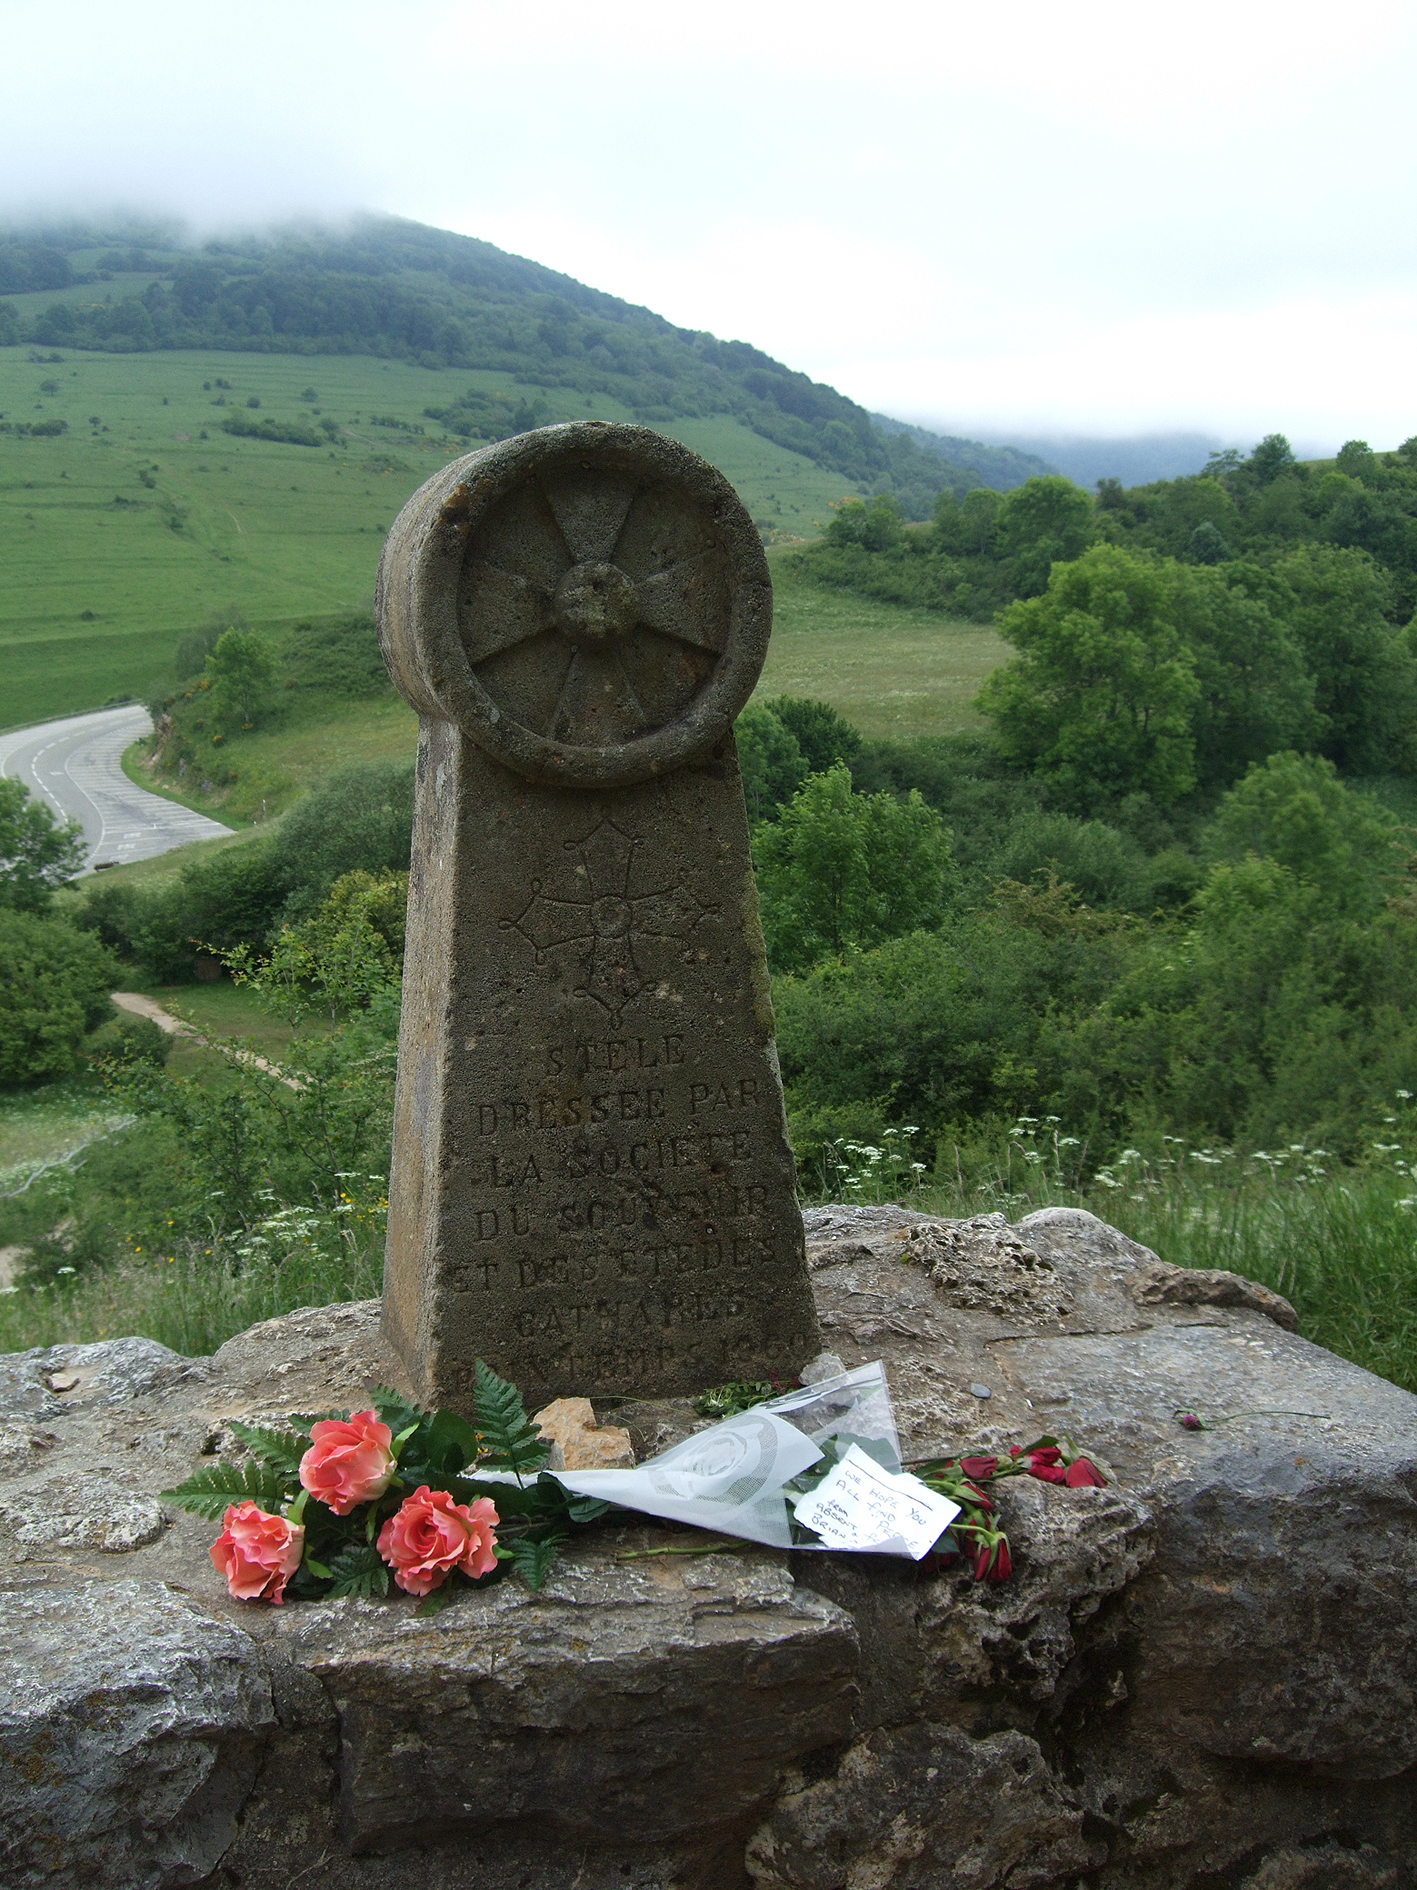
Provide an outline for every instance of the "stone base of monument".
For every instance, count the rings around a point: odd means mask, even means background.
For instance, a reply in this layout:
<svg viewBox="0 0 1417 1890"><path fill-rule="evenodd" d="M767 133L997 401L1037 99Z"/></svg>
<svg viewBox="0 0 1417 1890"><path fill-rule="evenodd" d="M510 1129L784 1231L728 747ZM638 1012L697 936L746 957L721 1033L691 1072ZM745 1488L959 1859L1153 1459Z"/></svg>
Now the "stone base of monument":
<svg viewBox="0 0 1417 1890"><path fill-rule="evenodd" d="M1417 1400L1296 1337L1286 1302L1235 1277L1171 1269L1085 1213L1050 1209L1021 1221L937 1222L893 1208L811 1211L808 1244L825 1343L849 1365L885 1358L907 1455L1002 1447L1065 1431L1116 1478L1106 1490L1010 1481L1001 1496L1017 1568L999 1586L890 1559L766 1551L644 1556L695 1537L636 1519L586 1532L537 1596L510 1579L419 1621L408 1598L267 1607L230 1603L206 1556L213 1528L152 1498L213 1454L236 1449L224 1421L351 1405L392 1372L373 1303L296 1313L240 1334L210 1360L185 1360L140 1339L0 1359L0 1632L7 1672L0 1708L0 1879L7 1887L348 1886L353 1890L611 1890L754 1885L795 1890L1396 1890L1417 1878ZM649 1455L696 1423L687 1402L602 1409ZM1175 1410L1297 1412L1183 1431Z"/></svg>

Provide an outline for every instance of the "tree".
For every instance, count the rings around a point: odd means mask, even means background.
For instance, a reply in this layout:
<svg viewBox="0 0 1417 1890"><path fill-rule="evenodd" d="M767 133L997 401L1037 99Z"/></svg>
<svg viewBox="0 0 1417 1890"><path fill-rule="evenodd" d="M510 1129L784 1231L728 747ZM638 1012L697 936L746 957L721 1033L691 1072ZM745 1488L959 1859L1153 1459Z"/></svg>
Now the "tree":
<svg viewBox="0 0 1417 1890"><path fill-rule="evenodd" d="M32 911L0 910L0 958L6 973L0 984L0 1086L28 1083L69 1075L79 1066L85 1034L111 1013L110 997L119 969L109 952L93 937L77 931L68 923Z"/></svg>
<svg viewBox="0 0 1417 1890"><path fill-rule="evenodd" d="M22 782L0 778L0 906L23 911L38 911L47 906L54 889L68 882L82 869L86 851L80 824L75 819L59 824L46 805L30 798Z"/></svg>
<svg viewBox="0 0 1417 1890"><path fill-rule="evenodd" d="M1322 727L1314 708L1314 680L1285 618L1294 601L1288 587L1258 566L1232 561L1219 568L1188 568L1177 571L1177 621L1192 652L1200 694L1193 719L1197 781L1203 786L1228 786L1253 763L1278 750L1309 747Z"/></svg>
<svg viewBox="0 0 1417 1890"><path fill-rule="evenodd" d="M211 684L211 703L214 719L230 727L254 727L269 713L275 702L275 664L265 641L254 633L231 628L222 634L205 660L205 673Z"/></svg>
<svg viewBox="0 0 1417 1890"><path fill-rule="evenodd" d="M1004 502L1002 494L983 487L967 491L962 501L957 501L954 492L947 489L939 495L934 511L935 540L939 549L950 555L987 555L993 546L1000 513Z"/></svg>
<svg viewBox="0 0 1417 1890"><path fill-rule="evenodd" d="M794 736L811 773L825 772L837 761L851 762L860 750L861 738L859 731L833 707L822 701L785 695L764 704Z"/></svg>
<svg viewBox="0 0 1417 1890"><path fill-rule="evenodd" d="M1023 597L1037 596L1046 589L1052 564L1078 559L1094 535L1094 509L1087 493L1059 474L1030 479L1006 496L999 511L996 554L1007 563L1016 593Z"/></svg>
<svg viewBox="0 0 1417 1890"><path fill-rule="evenodd" d="M740 715L734 728L748 816L752 822L774 819L779 804L789 801L810 770L795 737L770 707L751 705Z"/></svg>
<svg viewBox="0 0 1417 1890"><path fill-rule="evenodd" d="M988 677L976 703L994 725L999 747L1008 759L1041 775L1061 796L1084 809L1108 797L1143 790L1164 806L1189 791L1195 780L1193 717L1201 695L1194 657L1177 627L1178 566L1132 555L1112 545L1096 545L1073 562L1054 568L1045 595L1011 605L999 621L1002 633L1021 653Z"/></svg>
<svg viewBox="0 0 1417 1890"><path fill-rule="evenodd" d="M227 954L225 962L237 982L253 987L275 1011L299 1023L312 1006L325 1010L331 1022L369 1008L376 999L391 994L396 999L403 950L409 875L399 872L376 876L357 870L337 879L324 903L302 923L281 928L267 960L257 963L245 945Z"/></svg>
<svg viewBox="0 0 1417 1890"><path fill-rule="evenodd" d="M1205 837L1206 852L1215 860L1240 864L1252 857L1274 863L1303 885L1313 888L1327 906L1344 912L1373 911L1381 904L1387 879L1396 871L1401 830L1387 812L1369 797L1345 787L1331 761L1286 751L1253 766L1223 799Z"/></svg>
<svg viewBox="0 0 1417 1890"><path fill-rule="evenodd" d="M232 610L214 612L203 624L182 637L175 647L173 661L175 678L182 682L203 673L206 661L225 631L231 629L250 631L249 623L242 613Z"/></svg>
<svg viewBox="0 0 1417 1890"><path fill-rule="evenodd" d="M1403 636L1387 619L1392 590L1386 574L1363 551L1311 544L1299 546L1275 562L1274 571L1294 595L1287 623L1315 679L1315 707L1322 718L1321 751L1341 768L1361 772L1405 771L1417 765L1413 736L1417 713L1417 659Z"/></svg>
<svg viewBox="0 0 1417 1890"><path fill-rule="evenodd" d="M1274 433L1264 437L1254 448L1246 464L1259 486L1267 485L1296 466L1296 459L1284 434Z"/></svg>
<svg viewBox="0 0 1417 1890"><path fill-rule="evenodd" d="M1197 564L1212 566L1221 563L1231 556L1231 548L1216 525L1211 520L1203 520L1191 534L1187 548L1190 559Z"/></svg>
<svg viewBox="0 0 1417 1890"><path fill-rule="evenodd" d="M887 551L900 542L903 536L903 523L899 507L891 495L882 492L872 499L869 506L858 500L846 501L829 524L825 536L829 543L838 546L859 546L871 552Z"/></svg>
<svg viewBox="0 0 1417 1890"><path fill-rule="evenodd" d="M886 792L869 796L854 794L849 770L840 762L825 773L811 776L781 813L777 825L760 827L754 838L754 856L770 963L780 970L802 969L852 946L871 946L893 937L941 923L956 885L947 828L915 791L901 800Z"/></svg>
<svg viewBox="0 0 1417 1890"><path fill-rule="evenodd" d="M1378 471L1377 458L1367 441L1354 439L1344 443L1335 459L1335 465L1338 472L1350 478L1366 483L1370 481L1376 482Z"/></svg>

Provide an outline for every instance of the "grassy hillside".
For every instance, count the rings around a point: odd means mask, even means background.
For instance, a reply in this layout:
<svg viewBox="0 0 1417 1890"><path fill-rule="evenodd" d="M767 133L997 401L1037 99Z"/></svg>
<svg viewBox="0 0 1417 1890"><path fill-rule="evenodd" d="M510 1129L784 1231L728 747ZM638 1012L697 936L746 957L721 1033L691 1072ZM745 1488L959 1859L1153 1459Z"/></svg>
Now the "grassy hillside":
<svg viewBox="0 0 1417 1890"><path fill-rule="evenodd" d="M164 227L0 229L0 645L7 685L0 721L9 727L151 693L164 681L176 638L221 611L278 634L296 621L368 608L382 538L402 503L439 466L481 444L553 421L590 417L650 424L708 458L732 480L768 544L815 538L846 499L887 492L906 518L927 518L940 492L1016 488L1042 465L1017 452L875 422L858 404L742 342L721 342L478 241L388 218L362 218L337 231L306 228L195 248ZM867 656L841 682L854 706L864 702L880 667ZM895 714L915 715L916 680L896 679Z"/></svg>
<svg viewBox="0 0 1417 1890"><path fill-rule="evenodd" d="M311 356L363 354L411 361L428 368L476 368L547 390L609 395L648 424L729 414L765 438L873 490L885 481L912 517L927 517L935 494L983 483L1007 490L1034 472L1013 451L881 429L857 403L743 343L675 326L656 314L486 243L394 218L362 216L338 228L300 226L194 248L171 229L130 224L115 232L80 225L0 231L0 340L128 354L201 347ZM448 426L469 438L499 438L536 422L508 416L481 390L451 389L434 403Z"/></svg>
<svg viewBox="0 0 1417 1890"><path fill-rule="evenodd" d="M0 348L0 426L64 424L57 436L0 431L0 650L7 674L3 725L11 726L99 706L114 696L142 695L166 672L176 637L217 610L239 610L256 625L273 628L303 617L368 606L384 533L404 501L435 469L470 446L424 416L424 407L459 390L543 401L540 419L630 418L628 409L604 394L558 394L553 402L495 372L448 374L401 361L207 352L65 353L62 360L33 360L34 349ZM661 427L724 469L766 536L811 536L848 489L841 477L724 416L679 419ZM316 447L227 434L220 423L231 418L316 430L328 419L339 431Z"/></svg>

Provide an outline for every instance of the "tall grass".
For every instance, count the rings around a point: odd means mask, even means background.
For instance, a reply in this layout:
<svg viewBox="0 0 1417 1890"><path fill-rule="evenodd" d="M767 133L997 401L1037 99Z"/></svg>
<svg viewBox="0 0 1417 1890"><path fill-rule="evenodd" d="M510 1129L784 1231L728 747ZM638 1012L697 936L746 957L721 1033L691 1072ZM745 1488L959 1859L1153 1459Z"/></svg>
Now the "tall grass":
<svg viewBox="0 0 1417 1890"><path fill-rule="evenodd" d="M186 1357L210 1354L226 1339L256 1323L302 1307L371 1298L380 1292L382 1260L372 1247L296 1251L278 1259L268 1254L242 1255L228 1249L204 1250L190 1245L170 1255L134 1256L114 1265L46 1283L21 1282L0 1293L0 1352L137 1335L153 1338Z"/></svg>
<svg viewBox="0 0 1417 1890"><path fill-rule="evenodd" d="M1001 1211L1012 1221L1045 1206L1084 1207L1175 1265L1232 1271L1279 1291L1296 1306L1303 1336L1408 1389L1417 1391L1417 1126L1406 1113L1382 1128L1361 1166L1330 1170L1322 1150L1297 1147L1242 1156L1225 1148L1194 1150L1167 1136L1150 1155L1134 1149L1083 1179L1084 1150L1055 1124L1023 1118L994 1139L953 1150L953 1174L929 1173L907 1129L891 1131L878 1144L840 1143L818 1182L817 1198L900 1203L950 1218ZM142 1333L189 1357L206 1354L249 1325L303 1306L375 1297L381 1288L382 1202L336 1224L313 1211L286 1210L241 1246L184 1244L166 1253L131 1252L115 1264L41 1282L23 1278L0 1294L0 1352Z"/></svg>
<svg viewBox="0 0 1417 1890"><path fill-rule="evenodd" d="M1410 1390L1417 1391L1417 1123L1404 1096L1401 1115L1381 1123L1360 1166L1330 1169L1325 1151L1300 1145L1245 1155L1223 1148L1190 1149L1180 1138L1162 1136L1154 1153L1132 1149L1084 1179L1084 1149L1055 1122L1022 1118L991 1141L946 1151L946 1174L927 1172L903 1130L877 1144L841 1143L824 1194L865 1201L898 1200L927 1213L956 1217L1002 1210L1012 1221L1045 1206L1086 1208L1176 1266L1229 1270L1279 1291L1294 1304L1303 1336Z"/></svg>

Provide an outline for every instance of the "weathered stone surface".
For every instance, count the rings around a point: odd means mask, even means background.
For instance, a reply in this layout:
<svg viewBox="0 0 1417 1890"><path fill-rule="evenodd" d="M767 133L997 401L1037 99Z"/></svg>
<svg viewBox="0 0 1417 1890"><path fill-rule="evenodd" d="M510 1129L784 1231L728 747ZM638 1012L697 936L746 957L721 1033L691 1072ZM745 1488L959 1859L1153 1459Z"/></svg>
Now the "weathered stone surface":
<svg viewBox="0 0 1417 1890"><path fill-rule="evenodd" d="M637 1560L620 1566L604 1555L577 1554L535 1595L506 1583L438 1616L435 1631L377 1604L348 1601L281 1617L279 1629L303 1665L325 1681L342 1727L341 1804L343 1832L356 1851L416 1841L431 1819L445 1836L523 1823L577 1842L599 1842L607 1829L631 1845L734 1824L773 1788L779 1768L797 1754L849 1735L858 1656L853 1624L830 1603L798 1588L784 1568L731 1555Z"/></svg>
<svg viewBox="0 0 1417 1890"><path fill-rule="evenodd" d="M206 1558L211 1526L180 1515L147 1545L117 1555L84 1538L0 1528L0 1583L18 1720L0 1729L0 1826L18 1848L3 1881L23 1884L41 1836L57 1883L128 1885L179 1885L216 1862L247 1890L330 1883L342 1890L431 1890L745 1890L1078 1890L1407 1890L1417 1852L1417 1632L1417 1400L1305 1343L1258 1294L1154 1294L1162 1263L1090 1216L1060 1212L950 1226L898 1208L812 1210L807 1238L823 1332L846 1366L885 1357L909 1454L1000 1447L1062 1429L1116 1473L1112 1487L1073 1491L1019 1479L1001 1495L1017 1569L998 1587L885 1559L769 1552L644 1556L644 1549L695 1546L693 1535L623 1518L586 1533L539 1597L509 1581L418 1621L407 1598L261 1609L229 1602ZM136 1354L90 1348L83 1383L60 1397L43 1387L66 1360L38 1354L0 1361L0 1382L55 1399L55 1415L9 1417L0 1440L0 1503L19 1526L91 1479L135 1503L238 1444L226 1421L351 1404L397 1371L370 1304L307 1310L251 1329L206 1361L159 1360L144 1389L110 1402ZM685 1399L596 1407L647 1455L700 1423ZM123 1736L91 1754L73 1704L100 1668ZM1203 1433L1181 1431L1172 1412L1189 1404L1214 1417L1260 1405L1326 1415L1248 1417ZM63 1766L47 1800L34 1743L54 1728ZM188 1647L187 1681L161 1665L176 1647Z"/></svg>
<svg viewBox="0 0 1417 1890"><path fill-rule="evenodd" d="M93 1548L109 1553L126 1553L155 1541L166 1524L161 1505L151 1497L137 1495L100 1477L90 1475L77 1487L69 1475L48 1484L31 1485L19 1502L12 1504L0 1499L0 1525L21 1547L49 1549Z"/></svg>
<svg viewBox="0 0 1417 1890"><path fill-rule="evenodd" d="M858 1890L890 1884L905 1890L975 1890L976 1885L1008 1883L1010 1890L1043 1890L1105 1861L1105 1847L1084 1835L1084 1806L1054 1775L1036 1741L1009 1730L975 1740L955 1727L924 1722L873 1734L847 1754L832 1776L812 1783L789 1777L771 1818L754 1833L746 1852L747 1869L756 1885L804 1890Z"/></svg>
<svg viewBox="0 0 1417 1890"><path fill-rule="evenodd" d="M208 1618L159 1582L129 1580L8 1592L0 1609L0 1662L6 1679L0 1701L0 1784L5 1800L0 1836L3 1882L12 1887L43 1885L58 1890L93 1881L158 1890L205 1879L231 1844L273 1716L270 1692L252 1641L238 1630Z"/></svg>
<svg viewBox="0 0 1417 1890"><path fill-rule="evenodd" d="M122 1403L179 1380L201 1377L205 1361L186 1359L148 1338L134 1337L83 1345L61 1345L0 1357L0 1418L43 1418L63 1413L72 1398L100 1393L108 1403Z"/></svg>
<svg viewBox="0 0 1417 1890"><path fill-rule="evenodd" d="M683 448L643 429L587 423L540 430L452 463L412 497L391 531L379 578L380 631L391 673L421 719L384 1301L385 1330L422 1398L468 1410L476 1356L517 1381L534 1404L562 1395L669 1396L783 1368L816 1347L731 720L749 697L766 651L772 596L758 535L726 480Z"/></svg>

